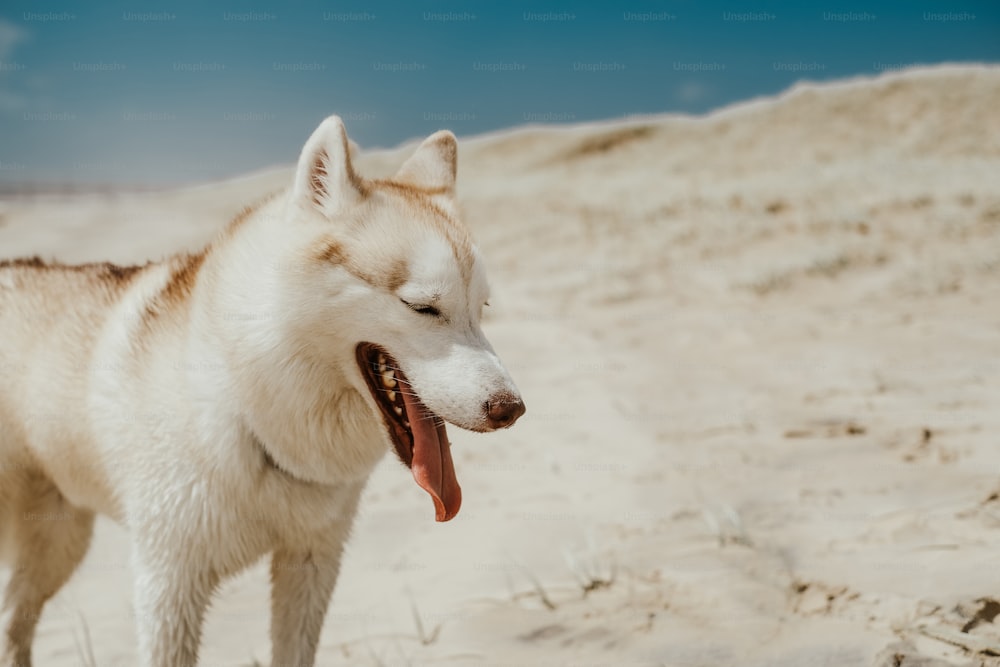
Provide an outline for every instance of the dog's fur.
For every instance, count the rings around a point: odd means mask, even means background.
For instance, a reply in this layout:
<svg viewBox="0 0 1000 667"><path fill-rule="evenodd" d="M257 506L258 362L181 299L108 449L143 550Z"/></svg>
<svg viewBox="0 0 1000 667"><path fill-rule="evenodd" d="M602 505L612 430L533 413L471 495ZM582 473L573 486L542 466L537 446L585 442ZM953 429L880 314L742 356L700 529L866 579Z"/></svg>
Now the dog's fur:
<svg viewBox="0 0 1000 667"><path fill-rule="evenodd" d="M35 259L0 262L0 552L13 568L0 613L0 667L29 665L34 629L45 602L60 589L87 552L96 513L105 514L126 526L132 536L136 619L142 665L176 667L196 664L204 611L218 582L271 554L273 664L312 665L325 613L338 575L341 554L366 480L391 443L375 400L358 367L357 344L368 340L390 351L426 408L455 426L483 432L511 424L523 411L520 395L480 330L480 320L488 289L479 254L457 216L454 198L457 146L453 134L440 131L426 140L392 180L364 180L353 171L343 123L332 116L306 142L291 188L244 212L204 251L138 267L52 265ZM503 424L490 419L491 403L517 404ZM412 304L433 305L441 314L414 312Z"/></svg>

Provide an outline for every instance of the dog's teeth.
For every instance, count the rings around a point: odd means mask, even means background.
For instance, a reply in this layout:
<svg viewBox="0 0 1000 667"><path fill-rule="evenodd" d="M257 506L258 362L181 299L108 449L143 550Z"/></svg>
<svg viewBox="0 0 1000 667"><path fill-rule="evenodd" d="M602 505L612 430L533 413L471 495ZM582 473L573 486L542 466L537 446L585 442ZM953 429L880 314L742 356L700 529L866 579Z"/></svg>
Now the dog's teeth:
<svg viewBox="0 0 1000 667"><path fill-rule="evenodd" d="M394 406L394 410L398 416L402 416L403 412L402 408L398 406Z"/></svg>
<svg viewBox="0 0 1000 667"><path fill-rule="evenodd" d="M397 382L394 376L393 370L383 369L381 373L381 380L383 385L387 388L391 389L397 387Z"/></svg>
<svg viewBox="0 0 1000 667"><path fill-rule="evenodd" d="M392 390L388 390L387 392L387 396L388 396L390 402L395 402L396 398L396 392Z"/></svg>
<svg viewBox="0 0 1000 667"><path fill-rule="evenodd" d="M404 426L409 429L410 428L410 424L409 421L404 420Z"/></svg>

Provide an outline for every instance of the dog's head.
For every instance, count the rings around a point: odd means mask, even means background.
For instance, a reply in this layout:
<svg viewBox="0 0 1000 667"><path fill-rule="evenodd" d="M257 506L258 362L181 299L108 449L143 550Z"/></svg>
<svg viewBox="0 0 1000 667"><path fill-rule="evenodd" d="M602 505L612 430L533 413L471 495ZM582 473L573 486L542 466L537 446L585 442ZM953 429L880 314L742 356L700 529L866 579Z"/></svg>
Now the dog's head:
<svg viewBox="0 0 1000 667"><path fill-rule="evenodd" d="M438 132L426 139L391 180L363 180L352 168L348 139L340 118L332 117L323 122L303 148L285 215L288 226L298 229L294 266L302 267L289 282L297 310L293 317L304 345L324 363L335 365L363 396L384 425L386 435L419 484L433 497L438 521L451 519L460 509L461 495L451 458L445 422L481 433L511 426L526 411L519 392L481 330L480 321L490 293L481 257L459 218L455 200L457 143L451 132Z"/></svg>

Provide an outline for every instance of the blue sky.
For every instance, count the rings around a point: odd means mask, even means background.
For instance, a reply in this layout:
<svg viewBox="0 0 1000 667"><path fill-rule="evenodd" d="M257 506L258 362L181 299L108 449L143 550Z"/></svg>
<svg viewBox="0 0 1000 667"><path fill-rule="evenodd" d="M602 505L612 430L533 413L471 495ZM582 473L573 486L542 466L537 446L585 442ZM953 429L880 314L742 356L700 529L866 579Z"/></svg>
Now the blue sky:
<svg viewBox="0 0 1000 667"><path fill-rule="evenodd" d="M530 122L575 122L657 112L700 113L744 99L777 93L800 79L826 80L919 64L950 62L1000 62L1000 2L697 2L693 0L604 2L394 2L375 0L346 2L226 3L220 6L184 0L160 3L8 2L0 10L0 185L24 182L157 186L220 178L292 161L311 129L330 112L344 115L350 134L363 146L390 146L446 126L465 136Z"/></svg>

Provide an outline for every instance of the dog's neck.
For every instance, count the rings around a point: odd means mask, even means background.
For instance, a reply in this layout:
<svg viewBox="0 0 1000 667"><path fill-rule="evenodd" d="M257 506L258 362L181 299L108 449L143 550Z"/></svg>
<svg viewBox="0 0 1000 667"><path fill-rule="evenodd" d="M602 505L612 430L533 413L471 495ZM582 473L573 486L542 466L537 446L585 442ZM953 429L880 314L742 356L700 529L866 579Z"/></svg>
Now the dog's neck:
<svg viewBox="0 0 1000 667"><path fill-rule="evenodd" d="M255 237L261 226L276 219L281 201L277 199L243 222L238 229L230 229L211 249L192 301L195 337L191 342L192 354L213 356L220 371L215 391L224 393L218 400L258 438L277 467L300 480L324 484L334 484L365 479L388 448L382 426L365 400L346 377L351 370L310 357L297 343L285 339L286 322L282 321L278 292L268 271L273 269L275 258L268 255L268 245Z"/></svg>

